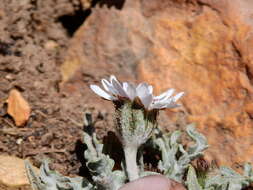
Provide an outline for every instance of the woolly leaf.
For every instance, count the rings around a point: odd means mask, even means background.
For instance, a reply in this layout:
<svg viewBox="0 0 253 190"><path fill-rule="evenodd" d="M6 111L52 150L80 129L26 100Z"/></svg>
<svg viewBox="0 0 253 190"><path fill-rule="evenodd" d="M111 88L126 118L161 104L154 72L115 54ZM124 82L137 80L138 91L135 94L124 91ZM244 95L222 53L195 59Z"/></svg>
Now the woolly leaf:
<svg viewBox="0 0 253 190"><path fill-rule="evenodd" d="M204 150L208 147L207 144L206 138L201 134L196 131L193 125L188 125L186 130L188 135L193 139L196 143L188 148L188 150L185 150L182 145L178 143L179 138L181 134L181 132L179 131L175 131L171 134L162 134L161 132L157 131L156 130L156 135L157 136L153 137L153 141L152 141L155 146L159 148L162 154L162 160L158 162L158 167L166 176L175 180L179 182L182 182L183 175L184 175L187 168L188 167L190 162L197 157L203 154L203 150Z"/></svg>
<svg viewBox="0 0 253 190"><path fill-rule="evenodd" d="M198 182L198 181L195 170L190 164L189 167L187 177L187 181L186 181L188 189L189 190L202 190L202 188Z"/></svg>

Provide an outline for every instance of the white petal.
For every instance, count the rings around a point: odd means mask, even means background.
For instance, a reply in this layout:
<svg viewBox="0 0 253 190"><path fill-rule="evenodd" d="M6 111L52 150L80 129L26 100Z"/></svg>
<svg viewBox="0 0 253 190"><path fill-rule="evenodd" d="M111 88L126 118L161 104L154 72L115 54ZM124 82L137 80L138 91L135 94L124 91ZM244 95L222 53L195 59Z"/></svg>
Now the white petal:
<svg viewBox="0 0 253 190"><path fill-rule="evenodd" d="M137 87L136 89L137 93L137 94L140 98L143 97L147 96L147 95L151 94L149 90L149 85L146 83L140 83Z"/></svg>
<svg viewBox="0 0 253 190"><path fill-rule="evenodd" d="M159 102L165 105L165 108L175 108L180 106L179 103L178 105L174 99L174 97L172 97L170 98L165 101Z"/></svg>
<svg viewBox="0 0 253 190"><path fill-rule="evenodd" d="M154 104L152 104L151 109L158 109L171 108L175 108L180 106L181 105L174 103L176 102L171 101L171 102L164 103L162 102L158 102Z"/></svg>
<svg viewBox="0 0 253 190"><path fill-rule="evenodd" d="M102 79L101 82L105 90L109 91L109 90L108 86L111 84L105 79Z"/></svg>
<svg viewBox="0 0 253 190"><path fill-rule="evenodd" d="M180 106L180 104L177 104L174 102L171 103L166 105L164 108L175 108Z"/></svg>
<svg viewBox="0 0 253 190"><path fill-rule="evenodd" d="M167 92L168 91L164 92L163 93L159 95L154 97L154 99L161 99L165 97Z"/></svg>
<svg viewBox="0 0 253 190"><path fill-rule="evenodd" d="M114 100L115 98L103 90L98 86L96 85L90 85L90 87L93 91L94 92L98 95L105 99L110 100Z"/></svg>
<svg viewBox="0 0 253 190"><path fill-rule="evenodd" d="M111 75L110 77L110 81L112 85L114 83L112 82L113 80L117 82L118 83L120 83L114 75Z"/></svg>
<svg viewBox="0 0 253 190"><path fill-rule="evenodd" d="M111 83L105 79L102 79L101 81L104 88L106 90L112 93L113 94L118 95L117 89L116 91L115 89Z"/></svg>
<svg viewBox="0 0 253 190"><path fill-rule="evenodd" d="M144 97L140 98L142 103L143 104L145 108L150 109L150 106L152 102L153 98L152 94L150 94Z"/></svg>
<svg viewBox="0 0 253 190"><path fill-rule="evenodd" d="M149 85L148 88L151 95L153 92L153 86Z"/></svg>
<svg viewBox="0 0 253 190"><path fill-rule="evenodd" d="M168 90L160 95L155 97L154 99L158 100L167 99L168 98L174 93L175 89L168 89Z"/></svg>
<svg viewBox="0 0 253 190"><path fill-rule="evenodd" d="M134 100L136 96L136 90L134 85L130 83L123 83L123 88L125 91L127 95L130 100Z"/></svg>
<svg viewBox="0 0 253 190"><path fill-rule="evenodd" d="M111 83L113 78L114 79L117 80L115 76L114 75L110 75L110 79Z"/></svg>
<svg viewBox="0 0 253 190"><path fill-rule="evenodd" d="M115 76L112 75L111 78L111 83L116 91L119 93L117 94L123 97L128 97L122 86L118 80L117 80Z"/></svg>
<svg viewBox="0 0 253 190"><path fill-rule="evenodd" d="M163 107L167 105L165 104L164 104L157 102L159 103L155 103L150 106L150 109L160 109L165 108Z"/></svg>
<svg viewBox="0 0 253 190"><path fill-rule="evenodd" d="M146 83L142 83L138 85L136 89L137 96L139 97L141 101L145 108L149 108L149 107L153 100L153 96L151 92L150 94L149 85Z"/></svg>
<svg viewBox="0 0 253 190"><path fill-rule="evenodd" d="M184 95L184 92L181 92L179 93L173 97L173 101L175 102L179 99Z"/></svg>
<svg viewBox="0 0 253 190"><path fill-rule="evenodd" d="M128 85L128 83L127 82L123 82L123 87L124 91L127 91Z"/></svg>
<svg viewBox="0 0 253 190"><path fill-rule="evenodd" d="M179 93L173 97L169 97L172 95L168 94L167 97L165 96L161 99L155 100L154 103L165 104L163 105L170 104L175 104L178 99L183 96L184 92L180 92L182 93Z"/></svg>
<svg viewBox="0 0 253 190"><path fill-rule="evenodd" d="M174 93L175 89L169 89L168 91L167 89L166 96L167 97L173 96L171 95Z"/></svg>

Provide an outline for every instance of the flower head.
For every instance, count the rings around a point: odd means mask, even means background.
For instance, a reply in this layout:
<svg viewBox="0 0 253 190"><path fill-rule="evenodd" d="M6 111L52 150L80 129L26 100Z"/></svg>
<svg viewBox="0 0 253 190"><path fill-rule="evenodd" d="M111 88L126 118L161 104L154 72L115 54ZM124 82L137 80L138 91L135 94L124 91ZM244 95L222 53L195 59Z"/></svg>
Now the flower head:
<svg viewBox="0 0 253 190"><path fill-rule="evenodd" d="M110 76L110 80L102 79L101 82L103 86L104 90L99 87L100 86L94 85L90 85L90 88L98 95L105 99L113 101L118 101L125 100L127 99L131 101L135 101L139 102L143 105L145 109L149 110L158 109L170 108L174 108L179 106L180 105L175 102L183 96L184 92L181 92L173 96L172 96L175 90L173 89L169 89L165 92L158 96L154 96L153 93L153 87L144 82L137 85L137 86L133 84L128 82L124 82L122 83L117 80L115 76L111 75L113 76Z"/></svg>

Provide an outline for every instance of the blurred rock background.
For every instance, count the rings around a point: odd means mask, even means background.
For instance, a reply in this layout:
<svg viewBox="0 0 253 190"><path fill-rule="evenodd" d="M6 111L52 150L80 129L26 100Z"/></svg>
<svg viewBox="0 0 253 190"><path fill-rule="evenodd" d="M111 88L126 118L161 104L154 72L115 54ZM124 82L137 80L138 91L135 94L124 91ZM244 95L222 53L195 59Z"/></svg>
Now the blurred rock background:
<svg viewBox="0 0 253 190"><path fill-rule="evenodd" d="M93 8L91 16L86 21L76 32L71 40L64 64L60 67L64 82L75 77L81 70L93 75L95 69L102 77L108 73L113 73L121 78L135 78L141 81L146 81L155 86L156 92L160 93L170 87L174 87L180 91L185 91L186 95L183 99L183 109L176 110L177 114L168 112L168 120L178 119L183 114L186 122L195 122L201 132L207 135L210 146L208 157L216 160L219 164L232 165L246 161L253 162L252 134L253 130L252 116L253 112L252 102L253 42L252 28L253 24L253 2L245 0L221 1L210 0L192 1L178 1L150 0L142 1L128 0L117 6L109 8L105 6ZM73 69L71 73L69 67Z"/></svg>

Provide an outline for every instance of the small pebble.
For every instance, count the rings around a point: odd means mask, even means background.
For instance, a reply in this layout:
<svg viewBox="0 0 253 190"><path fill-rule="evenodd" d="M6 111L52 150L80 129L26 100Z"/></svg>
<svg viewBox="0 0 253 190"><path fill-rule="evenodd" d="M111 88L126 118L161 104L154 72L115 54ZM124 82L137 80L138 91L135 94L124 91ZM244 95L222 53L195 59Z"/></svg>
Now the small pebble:
<svg viewBox="0 0 253 190"><path fill-rule="evenodd" d="M23 141L23 140L24 139L20 138L16 140L16 144L20 145Z"/></svg>

